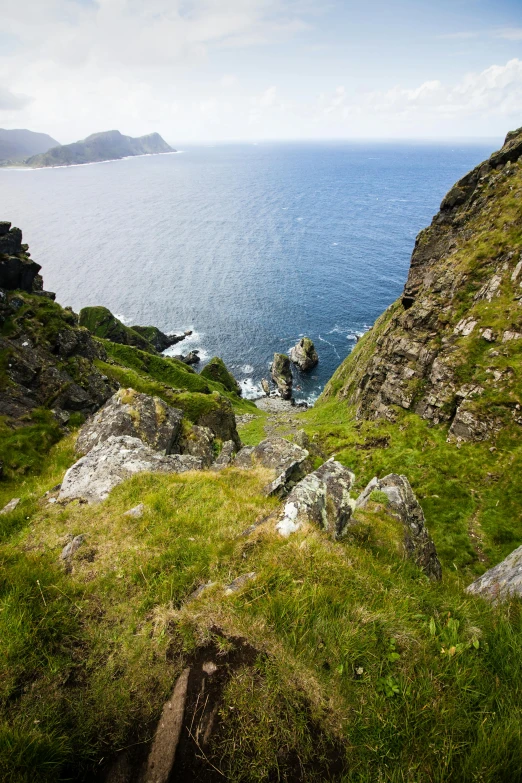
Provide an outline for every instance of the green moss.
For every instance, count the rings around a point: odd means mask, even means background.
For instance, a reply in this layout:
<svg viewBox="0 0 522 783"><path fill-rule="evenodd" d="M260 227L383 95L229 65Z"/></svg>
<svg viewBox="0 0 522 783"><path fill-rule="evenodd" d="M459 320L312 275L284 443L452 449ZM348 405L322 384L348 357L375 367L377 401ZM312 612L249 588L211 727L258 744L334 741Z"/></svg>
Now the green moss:
<svg viewBox="0 0 522 783"><path fill-rule="evenodd" d="M213 357L203 369L200 374L200 376L219 383L228 391L237 395L238 387L236 380L227 369L223 361L218 357Z"/></svg>
<svg viewBox="0 0 522 783"><path fill-rule="evenodd" d="M171 357L156 356L131 346L120 345L104 340L103 345L109 357L119 365L148 376L151 380L169 385L174 388L184 389L206 393L211 391L210 385L187 365Z"/></svg>
<svg viewBox="0 0 522 783"><path fill-rule="evenodd" d="M171 357L154 356L131 346L118 345L109 341L102 340L103 345L114 364L98 361L97 365L107 376L112 378L123 386L131 387L143 393L159 396L172 405L177 393L188 392L208 395L216 392L230 401L236 413L246 413L258 411L251 401L240 399L235 392L228 391L221 383L197 374L192 368Z"/></svg>
<svg viewBox="0 0 522 783"><path fill-rule="evenodd" d="M370 500L376 503L386 505L388 504L388 496L384 492L377 490L373 490L370 495Z"/></svg>
<svg viewBox="0 0 522 783"><path fill-rule="evenodd" d="M133 345L145 351L155 352L153 345L144 337L133 329L126 326L110 312L107 308L99 306L83 308L79 313L80 325L85 327L95 336L126 345Z"/></svg>

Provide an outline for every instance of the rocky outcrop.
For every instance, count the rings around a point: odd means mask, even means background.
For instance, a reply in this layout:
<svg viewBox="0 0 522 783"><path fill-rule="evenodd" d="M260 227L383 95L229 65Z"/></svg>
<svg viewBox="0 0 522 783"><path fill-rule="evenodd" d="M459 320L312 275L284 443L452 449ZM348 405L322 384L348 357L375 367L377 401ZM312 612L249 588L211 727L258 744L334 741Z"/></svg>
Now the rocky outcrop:
<svg viewBox="0 0 522 783"><path fill-rule="evenodd" d="M199 459L204 467L208 467L213 463L215 455L214 450L214 444L215 440L213 432L207 427L193 425L184 435L180 443L180 447L181 453L191 455Z"/></svg>
<svg viewBox="0 0 522 783"><path fill-rule="evenodd" d="M514 597L522 598L522 546L520 546L499 564L487 571L465 589L469 594L481 596L491 602L496 603Z"/></svg>
<svg viewBox="0 0 522 783"><path fill-rule="evenodd" d="M291 370L289 357L286 354L276 353L274 355L271 371L272 378L276 385L282 398L288 401L292 396L292 389L293 379Z"/></svg>
<svg viewBox="0 0 522 783"><path fill-rule="evenodd" d="M213 357L203 369L200 374L203 377L213 381L221 383L227 391L237 394L241 396L242 391L241 388L236 380L228 370L222 360L218 357Z"/></svg>
<svg viewBox="0 0 522 783"><path fill-rule="evenodd" d="M233 441L226 441L223 445L221 450L218 456L214 462L212 466L214 470L220 470L230 466L233 462L234 457L236 453L236 447Z"/></svg>
<svg viewBox="0 0 522 783"><path fill-rule="evenodd" d="M181 354L176 354L171 357L190 366L200 363L201 359L199 355L199 350L195 349L185 355Z"/></svg>
<svg viewBox="0 0 522 783"><path fill-rule="evenodd" d="M126 326L106 308L101 306L85 307L79 312L79 321L80 325L86 328L94 336L103 338L119 344L130 345L147 352L155 352L156 350L147 338L133 329Z"/></svg>
<svg viewBox="0 0 522 783"><path fill-rule="evenodd" d="M92 448L105 441L111 436L127 436L140 438L144 443L156 451L166 454L177 453L179 449L179 440L183 415L182 411L171 407L159 398L139 393L130 388L119 390L81 429L76 442L76 451L81 454L87 454Z"/></svg>
<svg viewBox="0 0 522 783"><path fill-rule="evenodd" d="M31 260L27 245L22 244L22 232L19 228L11 227L11 223L7 221L0 221L0 288L8 291L19 290L30 292L39 288L39 281L35 280L41 268L40 265Z"/></svg>
<svg viewBox="0 0 522 783"><path fill-rule="evenodd" d="M311 339L307 337L303 337L299 341L290 351L289 356L290 360L295 364L303 371L308 371L317 365L319 360L314 344Z"/></svg>
<svg viewBox="0 0 522 783"><path fill-rule="evenodd" d="M167 334L163 332L155 326L144 326L134 325L129 328L143 337L157 352L162 353L170 347L182 341L192 333L188 331L181 335L171 334Z"/></svg>
<svg viewBox="0 0 522 783"><path fill-rule="evenodd" d="M332 458L315 471L309 474L294 487L287 498L283 511L276 527L281 535L287 536L299 529L305 521L314 523L326 531L331 538L338 540L343 536L352 517L355 501L349 497L355 478L353 473Z"/></svg>
<svg viewBox="0 0 522 783"><path fill-rule="evenodd" d="M449 427L450 440L482 440L494 437L501 427L517 419L516 409L521 403L514 375L505 368L517 350L517 335L522 334L522 251L514 203L522 198L522 128L509 134L502 149L459 181L443 200L439 211L428 228L417 236L403 297L387 310L360 342L326 387L323 399L335 396L354 406L358 418L386 418L393 421L401 408L415 413L435 424L444 424Z"/></svg>
<svg viewBox="0 0 522 783"><path fill-rule="evenodd" d="M364 508L371 499L372 493L376 491L383 493L387 498L387 509L401 521L404 527L404 544L406 553L429 578L438 582L442 577L442 570L433 541L430 536L426 527L424 514L407 478L396 474L390 474L381 479L376 477L372 479L356 501L356 508Z"/></svg>
<svg viewBox="0 0 522 783"><path fill-rule="evenodd" d="M236 450L241 448L241 441L237 431L235 414L231 402L225 397L215 392L210 395L201 395L202 399L198 406L199 410L197 415L191 414L193 420L199 427L207 427L211 430L215 437L223 442L230 441L234 443Z"/></svg>
<svg viewBox="0 0 522 783"><path fill-rule="evenodd" d="M189 366L197 364L201 361L198 350L194 349L187 354L180 357L180 360Z"/></svg>
<svg viewBox="0 0 522 783"><path fill-rule="evenodd" d="M58 499L60 501L79 499L92 503L97 503L106 499L112 489L133 475L144 472L179 473L191 470L199 470L203 468L201 460L189 455L164 455L148 447L139 438L112 435L105 441L92 448L89 453L77 461L66 473L63 479Z"/></svg>
<svg viewBox="0 0 522 783"><path fill-rule="evenodd" d="M309 452L301 447L282 438L272 437L264 440L255 447L245 447L240 450L234 461L234 466L245 469L260 466L273 470L275 478L265 489L266 494L284 497L297 482L302 479L310 469Z"/></svg>
<svg viewBox="0 0 522 783"><path fill-rule="evenodd" d="M61 422L66 423L69 413L77 411L87 415L98 409L114 393L114 385L94 366L93 359L107 359L104 349L94 341L87 331L78 327L77 316L70 310L64 309L49 299L24 292L0 291L0 327L4 326L4 336L0 336L0 350L3 360L4 371L0 377L0 415L15 420L20 420L34 409L43 407L62 412L58 417Z"/></svg>

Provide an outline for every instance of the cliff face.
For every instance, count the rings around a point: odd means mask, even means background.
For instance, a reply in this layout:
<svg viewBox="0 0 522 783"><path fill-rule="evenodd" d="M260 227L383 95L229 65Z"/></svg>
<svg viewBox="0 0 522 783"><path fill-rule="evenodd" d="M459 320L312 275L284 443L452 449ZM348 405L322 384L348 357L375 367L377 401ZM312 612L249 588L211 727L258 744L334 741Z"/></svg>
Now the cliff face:
<svg viewBox="0 0 522 783"><path fill-rule="evenodd" d="M520 427L522 423L520 370L522 357L522 129L509 133L502 149L464 177L449 191L431 225L417 236L403 296L386 311L334 375L324 392L322 400L335 397L355 406L357 418L394 420L399 409L409 410L434 423L449 424L449 440L483 440L493 437L504 426Z"/></svg>
<svg viewBox="0 0 522 783"><path fill-rule="evenodd" d="M157 132L136 138L124 135L115 130L93 134L81 141L56 147L42 154L32 156L26 160L26 164L34 168L53 166L80 164L118 159L125 157L146 154L153 154L170 152L174 151L162 138Z"/></svg>

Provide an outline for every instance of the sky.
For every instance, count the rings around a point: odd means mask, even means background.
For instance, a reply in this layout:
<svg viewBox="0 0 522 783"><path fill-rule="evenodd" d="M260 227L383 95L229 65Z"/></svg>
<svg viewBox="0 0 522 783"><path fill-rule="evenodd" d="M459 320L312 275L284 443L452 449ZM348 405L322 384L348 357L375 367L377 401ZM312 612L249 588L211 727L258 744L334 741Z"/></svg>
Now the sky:
<svg viewBox="0 0 522 783"><path fill-rule="evenodd" d="M502 137L510 129L522 126L522 0L240 0L0 0L0 128L27 128L48 133L64 144L98 131L116 128L130 136L159 131L169 143L314 139L422 139Z"/></svg>

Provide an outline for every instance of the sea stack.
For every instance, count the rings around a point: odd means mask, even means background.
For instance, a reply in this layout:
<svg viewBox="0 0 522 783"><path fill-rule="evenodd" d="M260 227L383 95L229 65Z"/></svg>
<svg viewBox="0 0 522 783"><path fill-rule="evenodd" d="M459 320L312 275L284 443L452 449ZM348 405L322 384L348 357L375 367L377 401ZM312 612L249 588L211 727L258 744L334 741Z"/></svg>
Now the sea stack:
<svg viewBox="0 0 522 783"><path fill-rule="evenodd" d="M289 358L287 355L279 353L275 353L271 369L272 378L277 386L282 398L286 400L290 400L292 396L292 385L293 381Z"/></svg>
<svg viewBox="0 0 522 783"><path fill-rule="evenodd" d="M309 337L302 337L299 341L290 351L290 360L295 364L303 371L310 370L318 364L318 355L313 342Z"/></svg>

